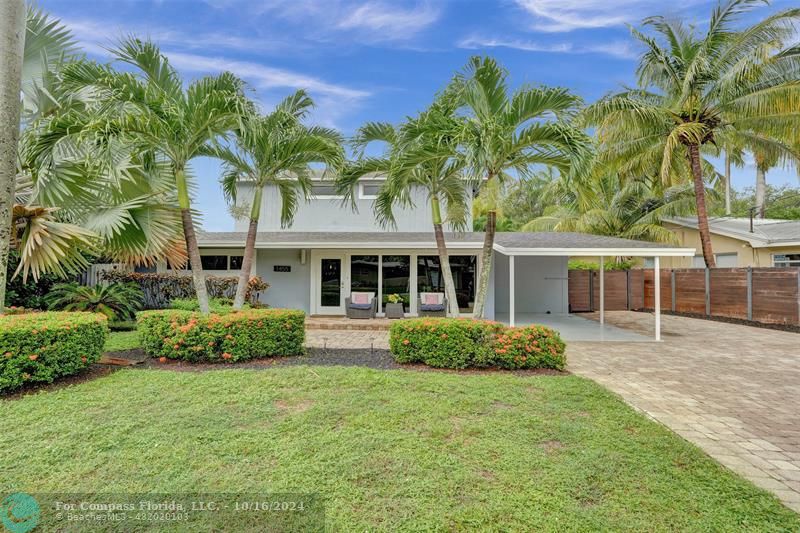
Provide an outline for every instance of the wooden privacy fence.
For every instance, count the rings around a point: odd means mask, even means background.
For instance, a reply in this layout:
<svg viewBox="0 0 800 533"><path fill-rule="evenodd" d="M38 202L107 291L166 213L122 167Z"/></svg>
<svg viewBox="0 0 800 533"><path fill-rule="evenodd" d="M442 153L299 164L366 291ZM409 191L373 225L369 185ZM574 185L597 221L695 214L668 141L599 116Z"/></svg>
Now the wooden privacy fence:
<svg viewBox="0 0 800 533"><path fill-rule="evenodd" d="M800 267L782 268L661 269L661 309L665 311L747 320L772 324L800 325ZM605 271L605 310L631 310L652 309L654 305L654 272L651 268L623 271ZM599 310L599 275L598 271L570 270L569 275L569 305L571 313Z"/></svg>

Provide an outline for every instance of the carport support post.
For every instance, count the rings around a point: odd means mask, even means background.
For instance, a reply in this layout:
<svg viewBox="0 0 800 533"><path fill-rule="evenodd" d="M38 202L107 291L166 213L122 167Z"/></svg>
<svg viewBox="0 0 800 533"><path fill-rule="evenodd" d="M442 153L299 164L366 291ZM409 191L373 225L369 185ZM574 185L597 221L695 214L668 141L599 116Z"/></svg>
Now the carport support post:
<svg viewBox="0 0 800 533"><path fill-rule="evenodd" d="M599 297L600 325L604 324L605 320L604 319L604 256L600 256L599 269Z"/></svg>
<svg viewBox="0 0 800 533"><path fill-rule="evenodd" d="M661 305L660 260L660 256L654 256L654 296L655 318L655 341L661 341Z"/></svg>
<svg viewBox="0 0 800 533"><path fill-rule="evenodd" d="M514 328L515 325L515 256L510 254L509 259L509 325Z"/></svg>

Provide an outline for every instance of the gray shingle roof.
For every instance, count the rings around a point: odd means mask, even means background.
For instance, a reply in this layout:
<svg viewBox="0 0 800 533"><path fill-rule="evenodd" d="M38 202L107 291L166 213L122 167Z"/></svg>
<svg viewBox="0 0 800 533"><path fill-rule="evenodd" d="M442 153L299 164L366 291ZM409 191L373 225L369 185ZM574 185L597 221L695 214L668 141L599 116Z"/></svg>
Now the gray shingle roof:
<svg viewBox="0 0 800 533"><path fill-rule="evenodd" d="M357 247L372 244L390 244L396 247L413 247L426 246L435 247L434 232L303 232L283 231L281 232L258 232L256 240L257 245L279 246L283 244L290 246L306 246L319 245L319 247L348 244ZM506 249L668 249L678 249L665 244L578 233L554 232L521 233L516 232L498 232L495 241L496 245ZM242 232L199 232L198 239L201 246L244 245L246 234ZM480 248L484 239L484 233L480 232L446 233L447 244L451 246Z"/></svg>
<svg viewBox="0 0 800 533"><path fill-rule="evenodd" d="M713 233L729 236L750 242L754 246L773 246L793 242L800 242L800 220L754 219L753 224L753 233L750 232L750 219L745 217L721 217L709 219L709 229ZM686 227L697 228L697 219L690 217L676 217L667 221Z"/></svg>

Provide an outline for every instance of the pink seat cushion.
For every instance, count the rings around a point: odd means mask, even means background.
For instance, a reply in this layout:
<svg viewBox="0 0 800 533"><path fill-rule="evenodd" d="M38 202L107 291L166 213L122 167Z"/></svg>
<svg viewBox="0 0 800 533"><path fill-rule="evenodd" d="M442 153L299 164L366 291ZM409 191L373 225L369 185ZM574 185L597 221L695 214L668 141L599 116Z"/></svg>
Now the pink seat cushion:
<svg viewBox="0 0 800 533"><path fill-rule="evenodd" d="M443 294L439 293L423 293L421 296L422 304L427 305L441 305L443 302Z"/></svg>
<svg viewBox="0 0 800 533"><path fill-rule="evenodd" d="M351 302L355 304L370 304L372 298L371 293L361 292L353 292L351 295Z"/></svg>

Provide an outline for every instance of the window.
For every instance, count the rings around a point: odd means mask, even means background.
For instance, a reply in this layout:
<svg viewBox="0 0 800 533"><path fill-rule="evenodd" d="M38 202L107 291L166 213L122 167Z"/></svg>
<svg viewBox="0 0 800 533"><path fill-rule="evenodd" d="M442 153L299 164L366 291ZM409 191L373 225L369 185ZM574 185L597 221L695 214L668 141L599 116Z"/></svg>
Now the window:
<svg viewBox="0 0 800 533"><path fill-rule="evenodd" d="M351 291L356 292L373 292L377 298L378 292L379 264L379 256L375 255L353 255L350 260L351 262Z"/></svg>
<svg viewBox="0 0 800 533"><path fill-rule="evenodd" d="M359 199L369 199L373 200L377 198L381 187L381 183L372 181L370 182L359 182Z"/></svg>
<svg viewBox="0 0 800 533"><path fill-rule="evenodd" d="M738 266L738 253L734 252L730 253L720 253L715 255L716 266L720 268L733 268Z"/></svg>
<svg viewBox="0 0 800 533"><path fill-rule="evenodd" d="M230 256L230 265L229 269L232 270L240 270L242 267L243 260L243 256Z"/></svg>
<svg viewBox="0 0 800 533"><path fill-rule="evenodd" d="M201 265L204 270L228 270L228 255L205 255L201 257Z"/></svg>
<svg viewBox="0 0 800 533"><path fill-rule="evenodd" d="M701 255L695 255L692 259L692 267L695 268L705 268L705 261L703 256Z"/></svg>
<svg viewBox="0 0 800 533"><path fill-rule="evenodd" d="M382 304L386 304L389 294L399 294L403 300L405 313L409 311L410 301L410 256L406 255L402 256L384 255L382 258L382 290L383 300Z"/></svg>
<svg viewBox="0 0 800 533"><path fill-rule="evenodd" d="M465 256L449 256L451 271L453 278L459 311L466 313L472 313L474 304L474 293L476 285L477 258L474 254ZM418 256L417 277L418 293L425 292L445 292L444 281L441 275L439 256Z"/></svg>
<svg viewBox="0 0 800 533"><path fill-rule="evenodd" d="M800 267L800 253L796 254L773 254L773 267Z"/></svg>
<svg viewBox="0 0 800 533"><path fill-rule="evenodd" d="M315 198L320 199L339 199L344 198L339 194L338 194L334 185L327 183L314 183L312 187L312 194Z"/></svg>

